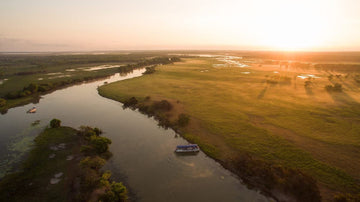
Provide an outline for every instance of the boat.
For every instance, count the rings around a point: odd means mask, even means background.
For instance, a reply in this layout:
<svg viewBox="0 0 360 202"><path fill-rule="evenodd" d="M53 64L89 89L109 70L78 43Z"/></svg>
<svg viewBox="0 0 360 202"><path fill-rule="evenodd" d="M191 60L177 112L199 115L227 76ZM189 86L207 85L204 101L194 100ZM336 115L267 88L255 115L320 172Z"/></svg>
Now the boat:
<svg viewBox="0 0 360 202"><path fill-rule="evenodd" d="M35 108L37 107L34 107L30 109L26 112L29 113L35 113L37 109Z"/></svg>
<svg viewBox="0 0 360 202"><path fill-rule="evenodd" d="M178 145L176 148L175 152L178 153L195 153L200 151L199 146L196 144L190 144L188 145Z"/></svg>

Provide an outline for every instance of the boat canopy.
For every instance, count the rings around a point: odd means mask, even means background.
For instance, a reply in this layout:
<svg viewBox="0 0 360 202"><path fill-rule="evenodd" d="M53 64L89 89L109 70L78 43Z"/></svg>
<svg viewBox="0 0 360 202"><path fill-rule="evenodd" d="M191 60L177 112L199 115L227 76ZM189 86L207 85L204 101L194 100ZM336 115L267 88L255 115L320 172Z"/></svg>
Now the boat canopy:
<svg viewBox="0 0 360 202"><path fill-rule="evenodd" d="M198 147L198 145L196 144L192 144L188 145L178 145L177 148L185 148L194 147Z"/></svg>

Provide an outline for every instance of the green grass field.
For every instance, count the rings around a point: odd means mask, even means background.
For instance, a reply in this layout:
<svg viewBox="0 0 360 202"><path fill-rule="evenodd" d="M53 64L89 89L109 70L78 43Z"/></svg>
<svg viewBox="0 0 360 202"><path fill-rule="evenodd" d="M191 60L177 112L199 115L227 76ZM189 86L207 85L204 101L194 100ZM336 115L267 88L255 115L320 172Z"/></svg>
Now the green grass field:
<svg viewBox="0 0 360 202"><path fill-rule="evenodd" d="M300 169L317 179L323 196L337 192L360 192L360 186L360 123L359 84L354 80L356 73L342 73L327 71L306 70L286 68L275 65L263 65L253 64L248 68L212 66L221 63L213 58L188 58L175 64L158 67L157 71L153 74L102 86L99 90L100 94L119 101L123 101L133 96L142 99L148 95L155 100L166 99L179 102L180 108L183 112L191 116L191 122L184 130L184 137L189 140L206 146L205 152L217 159L224 161L228 160L241 153L248 153L270 162ZM311 79L311 87L304 87L306 80L296 77L301 74L313 74L320 78ZM343 88L343 92L329 92L325 90L325 85L340 83ZM329 80L329 74L342 75Z"/></svg>

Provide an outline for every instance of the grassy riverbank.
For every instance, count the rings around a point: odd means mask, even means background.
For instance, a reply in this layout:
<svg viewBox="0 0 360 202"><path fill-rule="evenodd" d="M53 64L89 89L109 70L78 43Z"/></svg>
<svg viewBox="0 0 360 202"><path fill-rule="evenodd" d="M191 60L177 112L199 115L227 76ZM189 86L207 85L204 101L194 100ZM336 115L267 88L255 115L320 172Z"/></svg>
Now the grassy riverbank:
<svg viewBox="0 0 360 202"><path fill-rule="evenodd" d="M48 93L58 89L88 81L107 77L116 73L125 74L130 72L135 69L145 67L150 65L165 64L169 63L169 57L162 53L151 52L145 53L137 53L126 54L118 53L111 53L100 55L93 55L89 54L79 55L57 55L53 54L43 55L0 55L0 112L5 113L7 109L25 104L31 102L36 103L39 99L40 95Z"/></svg>
<svg viewBox="0 0 360 202"><path fill-rule="evenodd" d="M96 201L100 198L108 202L110 198L121 199L112 201L126 201L127 197L127 189L120 183L112 182L108 181L111 175L109 172L101 172L100 169L105 163L107 158L111 155L108 151L108 144L112 142L106 138L100 137L101 130L86 127L82 127L79 131L69 127L60 127L55 121L51 124L53 128L47 128L34 139L35 143L34 147L30 152L27 158L23 163L19 171L8 175L1 179L0 184L0 201Z"/></svg>
<svg viewBox="0 0 360 202"><path fill-rule="evenodd" d="M358 115L360 111L358 85L356 81L356 73L340 73L333 71L322 71L309 68L297 69L285 68L278 65L269 65L252 63L250 68L226 67L217 64L222 63L213 58L196 58L188 59L174 65L167 65L156 68L156 72L152 74L103 86L99 90L100 94L123 103L132 97L145 102L148 95L152 101L168 100L173 106L172 110L166 113L169 119L175 121L179 114L184 113L190 115L190 123L179 130L186 139L199 144L206 153L229 167L235 167L239 155L248 154L271 164L277 164L289 168L298 169L316 179L324 200L331 200L334 194L347 192L355 194L360 191L360 172L358 171L360 154L359 120ZM325 90L325 85L332 85L336 83L342 83L342 92L332 92ZM318 77L312 79L302 79L298 77L304 74L314 74ZM331 75L340 75L331 79L327 77ZM305 85L305 81L310 81L310 86Z"/></svg>

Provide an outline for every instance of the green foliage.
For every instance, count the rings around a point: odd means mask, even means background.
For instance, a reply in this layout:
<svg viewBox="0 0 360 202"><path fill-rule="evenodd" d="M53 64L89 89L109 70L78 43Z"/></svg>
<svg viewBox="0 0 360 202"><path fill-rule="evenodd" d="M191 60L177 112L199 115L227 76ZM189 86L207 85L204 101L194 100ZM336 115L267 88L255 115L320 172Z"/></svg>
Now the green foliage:
<svg viewBox="0 0 360 202"><path fill-rule="evenodd" d="M125 108L130 107L134 107L138 102L138 100L134 97L132 97L124 101L123 106Z"/></svg>
<svg viewBox="0 0 360 202"><path fill-rule="evenodd" d="M53 128L57 128L61 126L61 121L57 119L52 119L50 122L50 127Z"/></svg>
<svg viewBox="0 0 360 202"><path fill-rule="evenodd" d="M2 107L6 105L6 100L2 98L0 98L0 107Z"/></svg>
<svg viewBox="0 0 360 202"><path fill-rule="evenodd" d="M190 119L189 115L182 113L178 116L178 125L182 127L184 127L189 124Z"/></svg>
<svg viewBox="0 0 360 202"><path fill-rule="evenodd" d="M98 154L101 154L107 152L109 147L108 145L111 144L111 140L105 137L93 136L91 136L90 140L90 144L95 150Z"/></svg>
<svg viewBox="0 0 360 202"><path fill-rule="evenodd" d="M100 181L101 186L107 187L111 187L110 186L109 180L111 176L111 172L109 171L105 171L102 175Z"/></svg>
<svg viewBox="0 0 360 202"><path fill-rule="evenodd" d="M156 70L155 69L156 66L154 65L155 66L146 67L146 71L142 74L150 74L155 73Z"/></svg>
<svg viewBox="0 0 360 202"><path fill-rule="evenodd" d="M96 127L93 129L93 130L97 136L101 135L103 133L102 130Z"/></svg>
<svg viewBox="0 0 360 202"><path fill-rule="evenodd" d="M87 157L81 160L80 162L80 166L84 168L85 167L92 168L90 169L98 170L105 165L106 161L106 160L97 156L93 157Z"/></svg>
<svg viewBox="0 0 360 202"><path fill-rule="evenodd" d="M87 167L83 167L81 170L81 183L80 181L82 192L91 192L94 188L98 187L100 181L100 177L98 171L94 169Z"/></svg>
<svg viewBox="0 0 360 202"><path fill-rule="evenodd" d="M26 87L25 87L23 91L29 91L32 95L32 93L36 93L38 91L39 85L37 84L31 83Z"/></svg>
<svg viewBox="0 0 360 202"><path fill-rule="evenodd" d="M103 195L100 196L100 200L106 202L123 202L127 201L128 197L127 194L128 192L126 187L120 182L115 182L113 181L110 186Z"/></svg>
<svg viewBox="0 0 360 202"><path fill-rule="evenodd" d="M91 136L97 136L101 134L101 130L97 128L93 128L88 126L80 126L78 134L85 137L86 138L90 139Z"/></svg>

